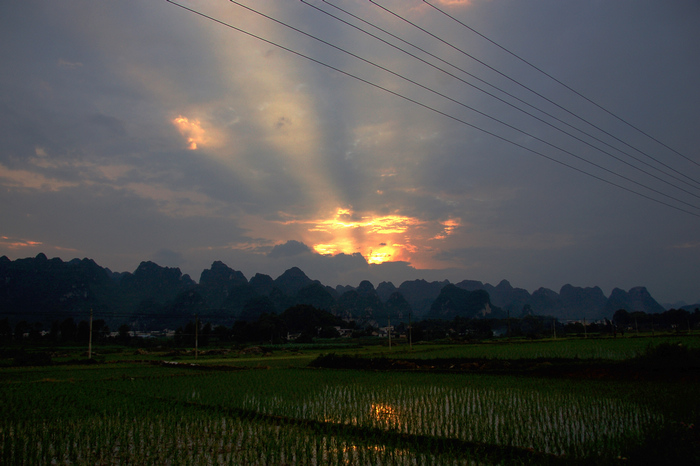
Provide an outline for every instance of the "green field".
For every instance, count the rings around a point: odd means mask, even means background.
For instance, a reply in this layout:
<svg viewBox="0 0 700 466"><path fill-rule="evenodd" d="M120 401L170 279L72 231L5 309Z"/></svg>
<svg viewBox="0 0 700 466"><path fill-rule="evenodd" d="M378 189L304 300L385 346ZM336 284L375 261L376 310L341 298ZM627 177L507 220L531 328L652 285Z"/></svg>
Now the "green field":
<svg viewBox="0 0 700 466"><path fill-rule="evenodd" d="M408 357L417 359L426 358L491 358L506 359L535 358L569 358L619 360L629 359L645 352L649 345L680 342L692 348L700 348L700 337L681 337L666 335L660 335L655 337L585 338L530 340L514 340L510 342L503 340L497 340L461 345L415 344L409 351L405 344L394 348L391 353L387 353L387 357Z"/></svg>
<svg viewBox="0 0 700 466"><path fill-rule="evenodd" d="M79 363L83 349L64 348L53 353L54 365L18 368L10 359L0 361L0 464L195 464L343 464L660 464L697 464L700 439L693 424L700 418L697 372L666 378L621 379L395 371L386 372L311 368L307 365L322 353L413 359L430 358L561 358L624 361L664 343L699 349L700 337L679 337L549 341L447 345L381 346L271 347L248 353L222 350L207 352L180 351L96 348L98 363Z"/></svg>

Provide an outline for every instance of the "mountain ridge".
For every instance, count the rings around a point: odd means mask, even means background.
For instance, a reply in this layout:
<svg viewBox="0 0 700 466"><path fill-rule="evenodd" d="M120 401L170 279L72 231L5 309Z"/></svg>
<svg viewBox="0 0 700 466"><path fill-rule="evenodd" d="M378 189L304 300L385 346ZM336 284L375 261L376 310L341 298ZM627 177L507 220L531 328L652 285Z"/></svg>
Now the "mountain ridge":
<svg viewBox="0 0 700 466"><path fill-rule="evenodd" d="M280 313L294 305L309 305L325 310L345 319L382 325L388 318L401 320L428 318L451 319L458 316L470 318L491 318L516 317L529 314L547 315L564 320L597 320L609 318L620 308L630 312L660 313L665 310L642 285L626 291L616 287L608 298L599 287L582 288L567 284L557 292L543 287L530 293L503 280L495 286L475 280L464 280L454 284L446 280L429 282L422 279L404 281L397 288L392 282L382 282L376 287L365 279L356 287L339 285L334 288L311 279L299 268L292 267L276 278L259 273L250 278L220 261L215 261L209 269L202 270L199 284L178 268L164 267L150 261L143 261L134 272L115 273L86 258L64 262L59 258L49 259L42 253L35 257L11 261L5 256L0 257L0 315L23 316L28 318L94 311L110 321L133 320L153 315L165 318L169 315L203 312L218 316L220 322L229 324L238 319L252 319L265 312ZM153 319L143 318L151 324L155 325Z"/></svg>

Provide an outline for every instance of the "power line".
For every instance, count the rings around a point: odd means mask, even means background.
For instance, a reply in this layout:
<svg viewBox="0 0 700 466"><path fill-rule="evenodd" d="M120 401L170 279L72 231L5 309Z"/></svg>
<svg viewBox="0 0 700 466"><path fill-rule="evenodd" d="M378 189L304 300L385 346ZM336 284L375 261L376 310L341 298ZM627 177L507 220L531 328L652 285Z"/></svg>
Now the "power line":
<svg viewBox="0 0 700 466"><path fill-rule="evenodd" d="M251 37L327 68L409 102L489 135L495 138L556 163L618 188L678 211L700 218L699 214L658 199L584 170L552 157L483 128L479 127L460 118L435 108L361 77L312 57L228 23L178 3L172 0L166 1L189 12ZM252 9L232 1L240 6L253 11ZM292 28L311 37L308 33ZM273 20L284 25L284 23L271 18ZM653 189L643 186L647 189Z"/></svg>
<svg viewBox="0 0 700 466"><path fill-rule="evenodd" d="M612 116L626 125L690 162L700 167L699 163L670 147L661 141L650 135L641 129L630 123L574 89L535 65L484 35L446 12L427 1L423 0L423 2L486 40L506 52L532 68L541 73L588 102Z"/></svg>
<svg viewBox="0 0 700 466"><path fill-rule="evenodd" d="M478 58L413 22L386 7L382 6L373 0L369 0L369 2L404 22L421 31L478 63L537 96L560 109L628 147L629 147L682 176L698 183L695 179L691 178L677 170L660 161L656 158L637 148L607 131L599 126L580 116L554 101L522 83Z"/></svg>
<svg viewBox="0 0 700 466"><path fill-rule="evenodd" d="M242 4L235 0L228 0L232 3L249 11L321 43L399 78L452 102L511 129L560 151L579 160L594 166L595 167L655 193L685 205L696 209L700 209L700 207L682 200L641 183L602 166L572 152L549 142L529 132L520 129L500 119L490 115L471 106L448 96L447 95L394 71L327 41L259 11L255 9ZM482 129L475 126L478 129Z"/></svg>
<svg viewBox="0 0 700 466"><path fill-rule="evenodd" d="M400 51L417 60L459 81L470 86L491 97L572 138L598 151L655 179L700 200L700 195L693 193L616 156L605 150L567 131L562 129L543 119L453 74L446 70L427 61L404 49L393 44L370 32L344 20L304 0L300 0L303 4L307 5L395 49ZM698 188L675 176L657 168L595 137L540 109L493 85L488 85L564 124L618 151L643 164L693 188ZM324 0L321 1L351 16L356 19L389 35L443 62L447 62L431 53L387 31L382 28ZM468 75L485 82L472 74L460 68L454 67Z"/></svg>
<svg viewBox="0 0 700 466"><path fill-rule="evenodd" d="M677 181L698 190L698 187L681 178L666 172L599 138L534 105L495 85L411 42L404 39L377 25L325 0L321 0L326 4L367 25L445 64L523 104L572 129L606 146L672 178ZM470 86L489 96L502 102L535 119L610 156L616 158L602 149L567 132L556 126L489 92L468 81L464 80L445 70L381 38L305 1L300 0L304 3L388 45L399 50L416 59ZM669 167L669 169L683 177L699 185L700 183L675 169ZM696 195L680 188L667 181L662 181L695 197ZM639 168L626 162L623 163Z"/></svg>

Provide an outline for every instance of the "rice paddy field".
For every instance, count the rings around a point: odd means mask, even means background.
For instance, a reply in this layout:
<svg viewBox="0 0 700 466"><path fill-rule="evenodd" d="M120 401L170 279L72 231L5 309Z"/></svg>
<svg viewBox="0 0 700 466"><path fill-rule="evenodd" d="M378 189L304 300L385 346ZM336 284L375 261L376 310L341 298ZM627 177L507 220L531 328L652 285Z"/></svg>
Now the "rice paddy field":
<svg viewBox="0 0 700 466"><path fill-rule="evenodd" d="M385 355L388 357L408 357L413 359L432 358L449 358L453 357L470 358L505 359L538 358L601 359L618 361L632 358L645 352L650 345L655 346L665 343L681 343L692 348L700 348L700 338L685 335L681 338L668 335L660 335L652 338L648 337L586 338L531 340L516 340L509 342L505 339L462 345L415 344L409 352L401 351L407 349L404 345Z"/></svg>
<svg viewBox="0 0 700 466"><path fill-rule="evenodd" d="M0 465L82 464L99 465L295 465L636 464L697 464L700 441L694 424L700 417L697 378L647 379L607 379L410 371L375 371L310 368L308 364L324 351L311 347L300 348L275 347L260 354L233 352L201 355L195 360L192 351L175 355L166 352L107 349L97 363L82 363L64 350L65 364L21 368L0 360ZM474 345L418 345L414 346L341 348L338 352L369 357L458 358L585 358L623 361L652 346L679 339L570 340ZM679 341L683 346L698 348L700 340L688 336Z"/></svg>

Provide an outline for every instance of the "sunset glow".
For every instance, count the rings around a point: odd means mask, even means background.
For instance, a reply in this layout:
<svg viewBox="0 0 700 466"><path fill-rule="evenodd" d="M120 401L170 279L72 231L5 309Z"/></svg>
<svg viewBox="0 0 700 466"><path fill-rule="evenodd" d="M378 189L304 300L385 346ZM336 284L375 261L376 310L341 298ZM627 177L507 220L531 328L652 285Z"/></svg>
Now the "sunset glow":
<svg viewBox="0 0 700 466"><path fill-rule="evenodd" d="M377 264L389 261L391 261L394 255L396 250L394 247L386 246L380 246L379 248L372 250L367 258L368 263L373 264Z"/></svg>
<svg viewBox="0 0 700 466"><path fill-rule="evenodd" d="M0 244L10 249L18 249L36 247L42 246L42 242L26 240L12 238L5 236L0 236Z"/></svg>
<svg viewBox="0 0 700 466"><path fill-rule="evenodd" d="M391 282L397 287L406 280L497 283L505 279L517 288L559 290L565 284L610 290L646 286L661 303L699 302L700 250L698 181L700 177L700 132L687 122L699 121L700 30L693 20L700 14L698 2L648 2L642 9L625 2L533 2L503 2L483 0L340 0L329 2L266 0L243 2L98 2L41 0L37 2L6 2L1 31L12 46L0 48L0 56L12 71L0 74L2 84L0 174L0 256L16 259L43 254L65 260L88 258L115 272L133 272L143 260L178 269L195 281L217 261L251 278L260 273L274 278L294 267L327 286ZM650 165L621 151L625 148L664 160Z"/></svg>
<svg viewBox="0 0 700 466"><path fill-rule="evenodd" d="M447 236L451 235L455 230L457 228L461 225L460 221L457 219L450 219L441 223L442 227L442 231L436 235L433 239L439 240L447 238Z"/></svg>
<svg viewBox="0 0 700 466"><path fill-rule="evenodd" d="M382 403L376 403L371 405L370 410L371 415L377 424L382 425L387 428L395 427L400 422L400 414L398 409L390 404Z"/></svg>
<svg viewBox="0 0 700 466"><path fill-rule="evenodd" d="M182 136L186 138L189 150L197 150L199 146L206 142L205 136L205 132L201 125L200 121L196 119L191 120L186 117L179 115L178 117L172 120L172 122L178 130Z"/></svg>
<svg viewBox="0 0 700 466"><path fill-rule="evenodd" d="M2 180L3 185L21 189L27 189L48 192L58 191L62 189L78 186L76 182L49 177L41 173L30 170L8 168L0 164L0 180Z"/></svg>
<svg viewBox="0 0 700 466"><path fill-rule="evenodd" d="M378 216L370 214L358 215L349 208L338 208L332 218L317 220L309 231L313 233L325 233L331 240L314 244L313 249L320 254L329 255L360 253L371 264L378 264L389 261L402 260L409 260L407 254L412 248L409 237L408 232L411 227L421 225L423 222L415 218L395 214Z"/></svg>
<svg viewBox="0 0 700 466"><path fill-rule="evenodd" d="M349 209L338 208L334 217L330 219L319 221L312 231L333 231L347 229L364 229L370 233L384 234L403 233L411 226L416 225L421 223L418 219L397 215L378 216L366 215L358 217Z"/></svg>

